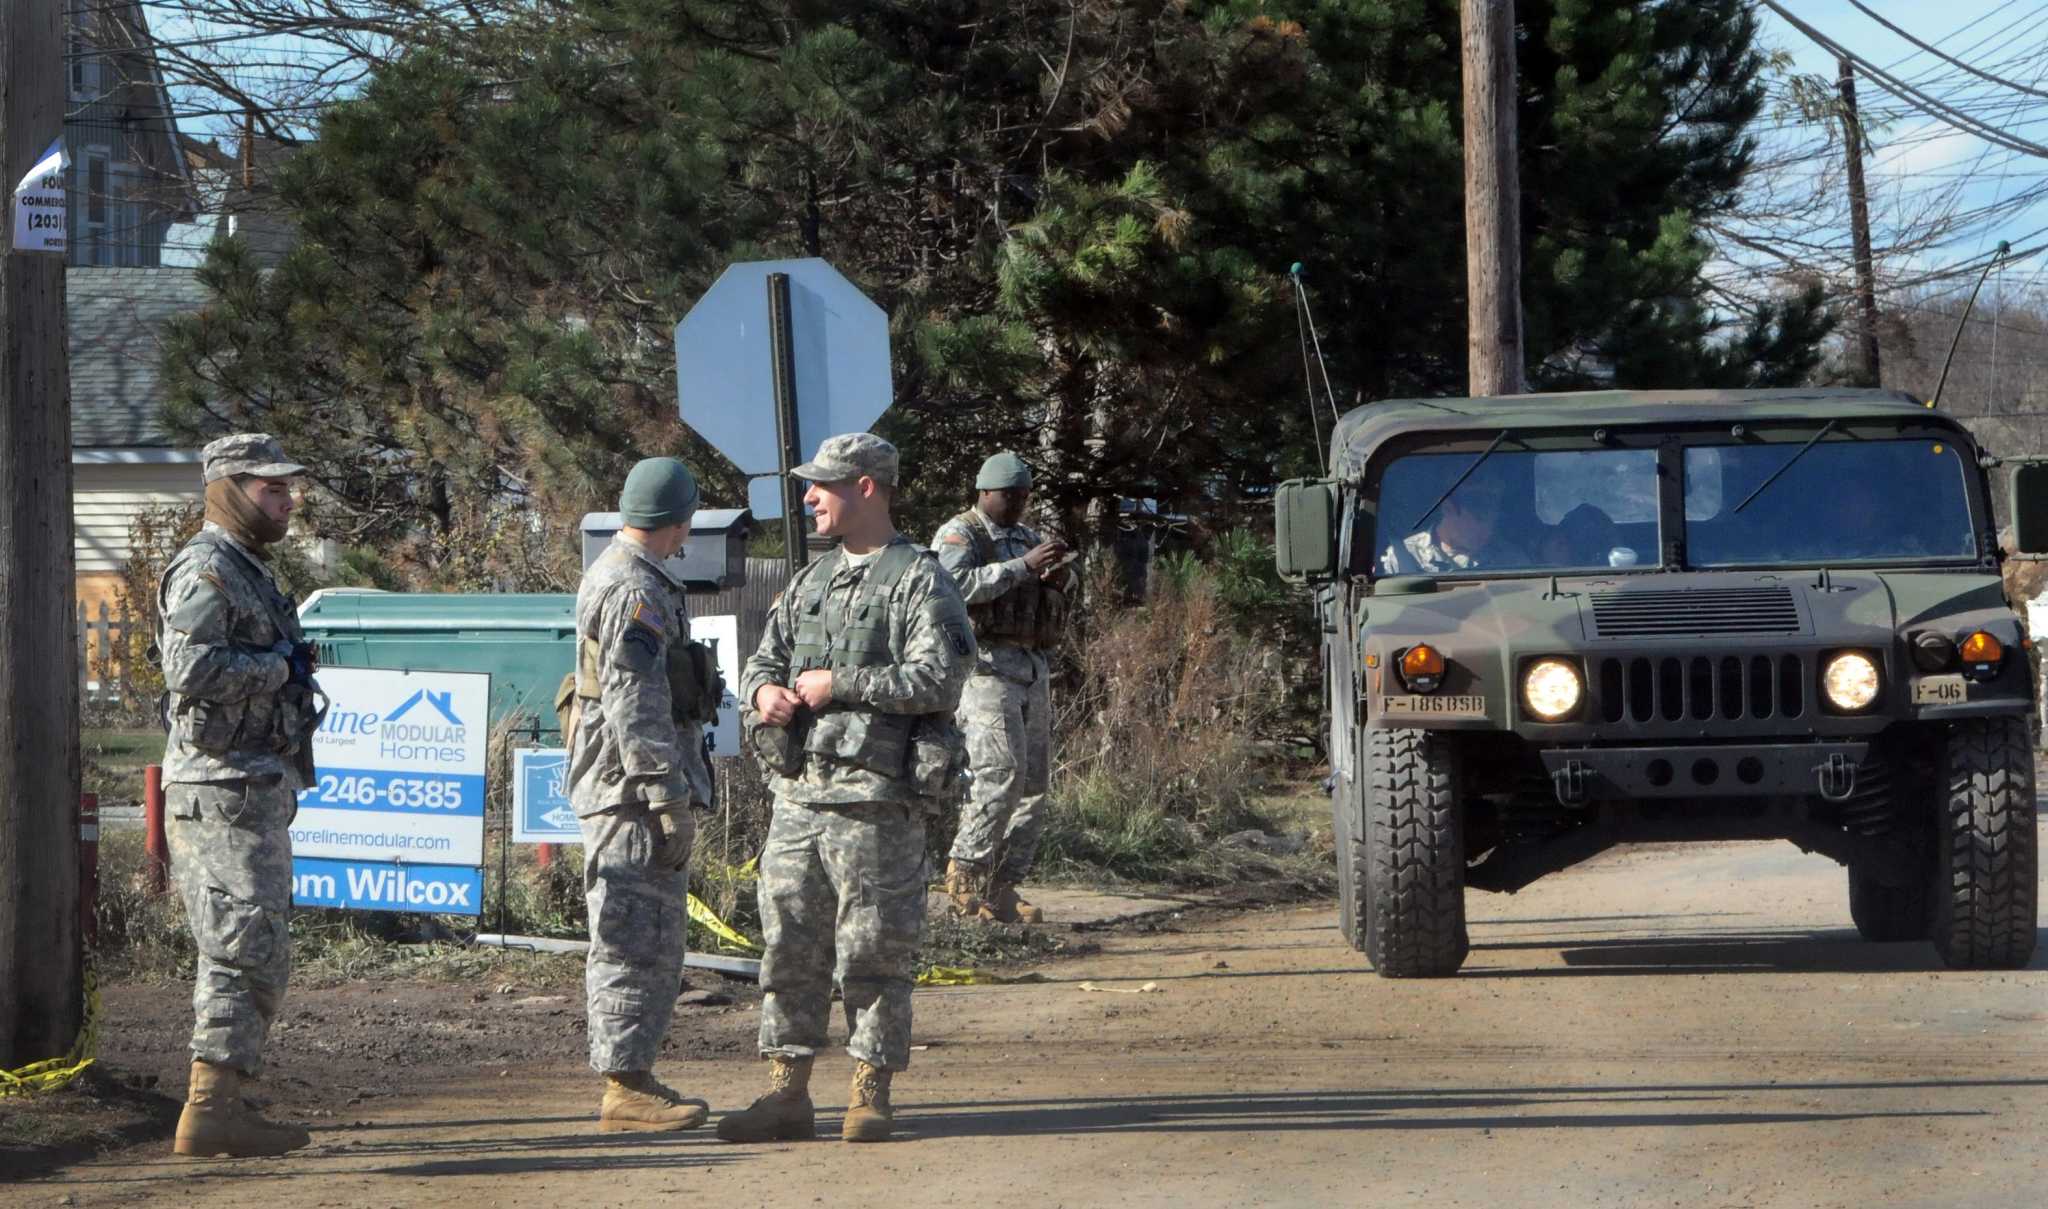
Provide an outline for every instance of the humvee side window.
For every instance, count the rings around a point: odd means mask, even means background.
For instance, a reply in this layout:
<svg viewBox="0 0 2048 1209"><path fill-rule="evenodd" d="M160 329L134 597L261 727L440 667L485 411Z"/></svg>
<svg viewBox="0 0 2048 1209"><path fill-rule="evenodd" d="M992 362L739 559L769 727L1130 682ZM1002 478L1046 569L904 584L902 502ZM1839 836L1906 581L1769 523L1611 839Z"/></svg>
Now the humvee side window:
<svg viewBox="0 0 2048 1209"><path fill-rule="evenodd" d="M1380 478L1374 547L1378 575L1565 571L1655 564L1658 554L1656 453L1645 449L1534 451L1496 450L1432 512L1424 513L1474 463L1475 453L1412 454L1390 461Z"/></svg>
<svg viewBox="0 0 2048 1209"><path fill-rule="evenodd" d="M1795 454L1799 445L1781 443L1689 447L1684 454L1687 563L1694 566L1803 565L1855 561L1975 557L1976 550L1968 502L1966 468L1954 443L1922 440L1825 440L1813 446L1745 507L1737 507Z"/></svg>

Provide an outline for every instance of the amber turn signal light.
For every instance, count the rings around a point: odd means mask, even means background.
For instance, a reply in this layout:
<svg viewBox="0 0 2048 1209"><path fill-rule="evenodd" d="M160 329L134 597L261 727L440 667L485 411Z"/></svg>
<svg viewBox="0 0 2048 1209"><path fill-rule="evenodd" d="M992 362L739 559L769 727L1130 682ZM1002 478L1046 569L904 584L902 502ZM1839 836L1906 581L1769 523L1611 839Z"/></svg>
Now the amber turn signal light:
<svg viewBox="0 0 2048 1209"><path fill-rule="evenodd" d="M2003 657L2003 646L1995 637L1984 631L1977 631L1968 636L1960 645L1960 655L1963 663L1977 665L1998 663Z"/></svg>
<svg viewBox="0 0 2048 1209"><path fill-rule="evenodd" d="M1404 652L1400 658L1399 668L1403 679L1411 690L1422 692L1432 691L1439 686L1446 667L1446 661L1441 653L1427 644L1418 644Z"/></svg>

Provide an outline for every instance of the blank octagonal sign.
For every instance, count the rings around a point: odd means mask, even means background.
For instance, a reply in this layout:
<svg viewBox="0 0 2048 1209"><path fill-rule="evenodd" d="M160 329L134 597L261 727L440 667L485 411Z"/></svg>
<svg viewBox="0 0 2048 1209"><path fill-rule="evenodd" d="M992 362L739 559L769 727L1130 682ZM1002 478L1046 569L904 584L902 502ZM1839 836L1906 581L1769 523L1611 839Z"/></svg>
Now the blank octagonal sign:
<svg viewBox="0 0 2048 1209"><path fill-rule="evenodd" d="M893 392L887 315L823 258L736 263L728 268L675 328L680 417L746 474L774 473L777 469L767 277L780 271L789 275L800 453L808 458L826 436L868 429L892 403Z"/></svg>

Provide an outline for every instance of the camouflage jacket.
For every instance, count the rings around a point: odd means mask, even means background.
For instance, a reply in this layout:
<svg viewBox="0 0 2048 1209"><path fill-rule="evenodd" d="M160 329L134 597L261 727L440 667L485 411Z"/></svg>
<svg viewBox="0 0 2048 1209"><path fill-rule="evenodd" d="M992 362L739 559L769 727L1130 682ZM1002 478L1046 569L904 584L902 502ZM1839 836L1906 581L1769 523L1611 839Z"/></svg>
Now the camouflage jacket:
<svg viewBox="0 0 2048 1209"><path fill-rule="evenodd" d="M576 814L586 816L629 802L710 803L712 782L704 759L702 723L676 721L668 672L670 648L689 639L684 591L639 543L620 533L583 575L576 600L579 673L595 673L596 700L583 700L573 734L564 738L569 750L569 797Z"/></svg>
<svg viewBox="0 0 2048 1209"><path fill-rule="evenodd" d="M315 720L310 692L298 685L288 689L290 644L305 640L293 602L279 587L267 565L219 527L209 522L172 560L158 586L159 652L166 689L165 716L169 729L162 774L169 783L215 782L284 774L294 790L307 788L295 758L311 739Z"/></svg>
<svg viewBox="0 0 2048 1209"><path fill-rule="evenodd" d="M1436 574L1472 569L1501 568L1512 569L1530 566L1529 556L1511 543L1503 541L1497 542L1484 551L1465 551L1447 546L1430 531L1421 531L1403 539L1399 547L1389 546L1381 556L1381 574L1386 575L1418 572Z"/></svg>
<svg viewBox="0 0 2048 1209"><path fill-rule="evenodd" d="M936 531L931 546L941 564L952 577L972 615L977 609L1032 583L1037 577L1022 557L1045 540L1039 532L1025 525L998 526L976 507L949 520ZM1042 673L1046 656L1029 645L989 637L977 630L979 650L976 674L994 674L1029 684Z"/></svg>
<svg viewBox="0 0 2048 1209"><path fill-rule="evenodd" d="M918 804L931 795L918 787L920 754L905 754L893 775L859 763L878 742L872 732L911 731L910 718L926 720L947 733L935 745L959 745L950 720L974 664L976 645L958 587L929 552L920 551L878 604L881 616L871 621L887 648L887 660L863 667L833 663L833 701L815 716L805 709L788 729L801 742L800 767L769 776L771 792L785 800L814 804L841 804L884 801ZM790 581L770 611L758 648L745 662L738 694L751 732L763 728L750 706L763 685L792 686L799 672L798 639L808 602L815 602L824 634L836 648L851 629L867 576L889 547L911 545L900 535L874 557L853 563L836 551L803 569Z"/></svg>

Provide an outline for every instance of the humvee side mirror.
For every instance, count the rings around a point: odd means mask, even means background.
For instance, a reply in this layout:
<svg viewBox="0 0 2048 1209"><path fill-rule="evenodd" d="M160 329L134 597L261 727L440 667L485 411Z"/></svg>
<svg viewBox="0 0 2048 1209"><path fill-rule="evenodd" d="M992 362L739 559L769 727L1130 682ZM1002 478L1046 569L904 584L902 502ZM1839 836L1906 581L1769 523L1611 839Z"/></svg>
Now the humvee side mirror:
<svg viewBox="0 0 2048 1209"><path fill-rule="evenodd" d="M2016 553L2035 555L2048 555L2048 461L2023 461L2013 460L2009 483L2009 512L2015 536Z"/></svg>
<svg viewBox="0 0 2048 1209"><path fill-rule="evenodd" d="M1275 499L1275 559L1279 573L1286 579L1297 581L1330 576L1335 570L1337 550L1338 484L1329 480L1296 479L1279 485Z"/></svg>

